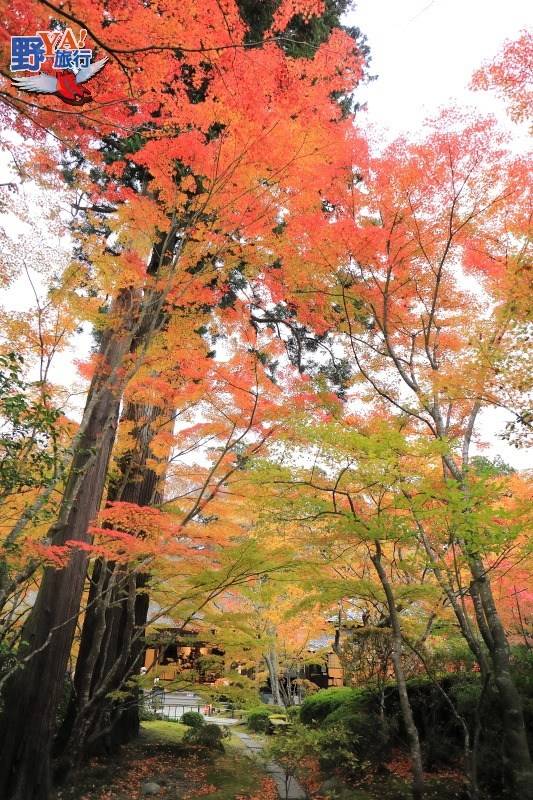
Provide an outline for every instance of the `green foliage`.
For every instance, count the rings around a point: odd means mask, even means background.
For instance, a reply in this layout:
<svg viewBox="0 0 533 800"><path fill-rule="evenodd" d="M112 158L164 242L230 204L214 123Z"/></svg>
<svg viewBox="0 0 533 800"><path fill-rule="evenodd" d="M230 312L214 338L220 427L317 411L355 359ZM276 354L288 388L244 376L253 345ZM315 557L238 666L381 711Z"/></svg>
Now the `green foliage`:
<svg viewBox="0 0 533 800"><path fill-rule="evenodd" d="M360 774L366 764L361 759L361 740L351 727L342 722L333 722L318 731L316 754L322 769L328 772L340 769L353 777Z"/></svg>
<svg viewBox="0 0 533 800"><path fill-rule="evenodd" d="M300 706L291 706L286 709L286 714L290 722L291 721L298 721L300 718L300 710L301 710Z"/></svg>
<svg viewBox="0 0 533 800"><path fill-rule="evenodd" d="M282 766L287 776L294 775L299 765L305 757L312 755L316 755L319 745L318 746L319 735L317 731L309 729L302 725L292 727L290 733L278 735L271 740L268 747L268 754L275 762Z"/></svg>
<svg viewBox="0 0 533 800"><path fill-rule="evenodd" d="M322 690L306 698L301 707L300 714L300 718L303 723L308 725L315 724L322 721L330 714L346 702L354 699L360 696L361 691L347 687L333 687L328 689Z"/></svg>
<svg viewBox="0 0 533 800"><path fill-rule="evenodd" d="M256 703L254 706L247 709L247 716L256 713L265 713L269 716L281 715L285 716L286 710L284 707L271 704L261 703Z"/></svg>
<svg viewBox="0 0 533 800"><path fill-rule="evenodd" d="M205 724L199 727L190 728L185 734L183 738L184 743L204 748L209 751L215 751L224 752L223 739L227 737L227 733L221 726L214 724Z"/></svg>
<svg viewBox="0 0 533 800"><path fill-rule="evenodd" d="M58 452L56 424L61 412L49 406L49 400L46 395L39 395L36 399L32 399L32 386L22 379L23 359L14 353L0 355L0 496L6 496L25 489L45 485L51 480L58 479L61 468Z"/></svg>
<svg viewBox="0 0 533 800"><path fill-rule="evenodd" d="M323 14L318 17L313 16L308 20L304 20L300 14L295 15L284 32L279 44L283 47L290 56L312 58L317 48L327 40L332 30L336 27L343 27L356 43L359 51L368 63L369 59L369 49L366 43L366 39L356 27L346 28L341 25L341 17L351 5L351 0L326 0ZM248 38L250 42L256 42L261 40L267 30L272 24L274 13L280 4L280 0L237 0L240 12L248 25L249 33Z"/></svg>
<svg viewBox="0 0 533 800"><path fill-rule="evenodd" d="M158 716L155 712L150 710L143 703L139 707L139 717L140 721L153 722L158 721Z"/></svg>
<svg viewBox="0 0 533 800"><path fill-rule="evenodd" d="M197 659L197 668L199 673L203 675L207 673L212 673L219 677L224 673L224 661L223 656L209 655L207 656L202 656Z"/></svg>
<svg viewBox="0 0 533 800"><path fill-rule="evenodd" d="M339 737L342 730L345 743L350 742L349 746L357 755L358 765L360 760L369 761L379 763L390 758L392 747L397 738L399 713L390 714L385 717L380 716L375 707L368 707L369 696L362 695L345 702L336 708L326 719L323 727L324 731L334 729ZM376 696L370 695L371 700Z"/></svg>
<svg viewBox="0 0 533 800"><path fill-rule="evenodd" d="M436 623L433 630L443 634L433 646L430 656L432 669L435 674L446 674L449 670L451 664L453 670L458 672L465 669L471 671L476 662L473 654L463 638L457 635L454 630L449 628L448 623Z"/></svg>
<svg viewBox="0 0 533 800"><path fill-rule="evenodd" d="M512 649L512 656L513 672L516 684L519 689L525 698L533 701L533 651L525 646L517 646Z"/></svg>
<svg viewBox="0 0 533 800"><path fill-rule="evenodd" d="M252 708L247 712L246 723L249 729L258 733L271 733L273 727L270 720L275 719L281 720L286 720L286 710L280 706L263 705Z"/></svg>
<svg viewBox="0 0 533 800"><path fill-rule="evenodd" d="M349 730L340 722L320 729L310 728L300 724L293 725L288 733L276 735L269 744L268 751L273 760L282 766L287 777L295 774L303 759L310 756L318 759L322 770L329 772L340 769L341 764L343 770L353 775L360 771L363 765L360 761L356 752L356 741Z"/></svg>
<svg viewBox="0 0 533 800"><path fill-rule="evenodd" d="M503 460L500 456L496 456L493 460L485 456L474 456L470 461L470 468L477 475L481 477L488 478L503 476L507 476L515 473L515 469L505 462Z"/></svg>
<svg viewBox="0 0 533 800"><path fill-rule="evenodd" d="M244 677L239 676L237 680L231 680L230 685L222 687L214 687L210 689L204 685L199 685L196 690L208 700L213 703L226 703L230 705L234 708L245 709L251 709L257 707L259 698L257 688L254 682Z"/></svg>
<svg viewBox="0 0 533 800"><path fill-rule="evenodd" d="M188 727L193 728L198 728L204 725L205 723L204 719L200 713L193 711L188 711L183 714L181 718L180 722Z"/></svg>
<svg viewBox="0 0 533 800"><path fill-rule="evenodd" d="M464 748L463 729L456 713L463 718L472 734L477 714L481 715L481 734L478 753L480 783L491 797L507 797L508 778L505 773L502 751L503 734L498 694L493 684L484 687L477 673L463 673L442 675L438 685L426 679L419 678L408 681L408 691L415 721L420 735L425 767L428 771L457 767L463 757ZM301 707L301 719L310 730L316 732L316 755L324 771L338 770L340 764L348 779L358 778L367 764L377 766L389 760L394 750L407 750L407 738L403 723L397 686L391 683L384 686L383 693L375 690L331 689L321 691L306 700ZM532 656L522 648L518 648L513 654L516 683L522 691L526 724L533 729L533 683L531 679Z"/></svg>
<svg viewBox="0 0 533 800"><path fill-rule="evenodd" d="M17 665L17 653L10 644L3 638L0 642L0 676L1 676L10 671ZM0 698L0 713L1 711L1 696Z"/></svg>
<svg viewBox="0 0 533 800"><path fill-rule="evenodd" d="M272 727L270 720L270 712L266 709L258 709L250 712L247 717L247 726L251 731L265 733L271 731Z"/></svg>

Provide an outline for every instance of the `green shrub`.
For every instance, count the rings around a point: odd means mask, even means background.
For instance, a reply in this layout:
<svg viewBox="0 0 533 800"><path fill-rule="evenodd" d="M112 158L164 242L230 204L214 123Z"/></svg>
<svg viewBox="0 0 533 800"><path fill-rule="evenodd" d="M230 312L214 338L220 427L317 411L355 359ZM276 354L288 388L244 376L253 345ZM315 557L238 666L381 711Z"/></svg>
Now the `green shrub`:
<svg viewBox="0 0 533 800"><path fill-rule="evenodd" d="M159 719L158 715L144 703L139 705L139 717L140 721L154 721Z"/></svg>
<svg viewBox="0 0 533 800"><path fill-rule="evenodd" d="M493 682L483 690L479 674L462 672L439 676L439 686L427 679L419 678L408 680L408 692L415 722L419 732L425 768L428 772L445 768L456 768L461 764L464 750L464 731L449 701L473 732L478 712L482 721L478 752L479 782L485 796L502 799L511 797L502 746L503 738L501 701ZM393 750L407 751L408 741L402 717L397 686L389 682L383 690L338 688L323 690L305 700L300 709L300 719L317 737L317 757L323 770L329 772L341 769L350 778L358 778L368 762L375 767L386 763ZM513 671L522 695L526 725L533 730L533 681L531 677L532 655L516 649L513 653Z"/></svg>
<svg viewBox="0 0 533 800"><path fill-rule="evenodd" d="M272 739L268 747L268 754L277 763L281 765L284 770L286 777L295 775L298 768L304 758L308 756L316 756L319 749L318 741L319 735L317 731L298 725L291 729L290 733L284 733L278 735Z"/></svg>
<svg viewBox="0 0 533 800"><path fill-rule="evenodd" d="M281 707L272 705L264 704L257 704L246 710L246 716L257 713L266 713L270 716L277 714L285 714L285 709Z"/></svg>
<svg viewBox="0 0 533 800"><path fill-rule="evenodd" d="M344 731L348 738L344 740L344 748L357 755L357 760L381 763L389 759L393 747L397 741L398 727L397 715L393 715L383 718L370 705L368 696L362 695L347 701L338 707L325 718L322 728L325 732L333 728L339 732Z"/></svg>
<svg viewBox="0 0 533 800"><path fill-rule="evenodd" d="M185 734L183 738L183 742L192 745L204 748L207 750L224 752L224 747L222 741L228 733L218 725L214 724L203 724L202 726L190 728Z"/></svg>
<svg viewBox="0 0 533 800"><path fill-rule="evenodd" d="M361 695L361 690L345 687L333 687L328 689L322 690L313 695L307 697L301 705L300 718L303 723L308 725L317 723L322 721L331 713L343 704L349 700L353 700Z"/></svg>
<svg viewBox="0 0 533 800"><path fill-rule="evenodd" d="M289 721L298 721L300 718L300 706L291 706L286 709L286 713Z"/></svg>
<svg viewBox="0 0 533 800"><path fill-rule="evenodd" d="M206 656L200 656L196 661L196 665L199 672L202 675L208 672L215 673L219 678L224 672L224 661L223 657L214 655L208 655Z"/></svg>
<svg viewBox="0 0 533 800"><path fill-rule="evenodd" d="M286 776L292 776L296 774L303 759L310 756L316 758L324 771L329 773L341 770L353 776L360 773L363 766L355 750L356 743L349 732L342 724L338 724L324 727L320 729L310 728L300 724L296 724L286 733L278 734L271 742L268 748L268 752L272 759L282 766Z"/></svg>
<svg viewBox="0 0 533 800"><path fill-rule="evenodd" d="M251 731L265 733L271 731L273 726L270 721L270 713L265 709L260 709L255 711L250 712L247 717L247 726Z"/></svg>
<svg viewBox="0 0 533 800"><path fill-rule="evenodd" d="M260 712L267 712L271 716L278 714L285 714L286 710L284 707L275 705L267 704L256 704L256 705L246 710L248 715L253 713Z"/></svg>
<svg viewBox="0 0 533 800"><path fill-rule="evenodd" d="M512 647L512 658L513 676L517 686L524 698L533 701L533 650L529 650L523 645Z"/></svg>
<svg viewBox="0 0 533 800"><path fill-rule="evenodd" d="M205 723L204 719L200 713L193 711L188 711L183 714L180 720L181 723L189 727L194 728L198 728L204 725Z"/></svg>
<svg viewBox="0 0 533 800"><path fill-rule="evenodd" d="M326 772L342 771L352 777L360 775L366 765L361 755L360 740L342 721L323 726L318 732L317 747L317 755L321 769Z"/></svg>

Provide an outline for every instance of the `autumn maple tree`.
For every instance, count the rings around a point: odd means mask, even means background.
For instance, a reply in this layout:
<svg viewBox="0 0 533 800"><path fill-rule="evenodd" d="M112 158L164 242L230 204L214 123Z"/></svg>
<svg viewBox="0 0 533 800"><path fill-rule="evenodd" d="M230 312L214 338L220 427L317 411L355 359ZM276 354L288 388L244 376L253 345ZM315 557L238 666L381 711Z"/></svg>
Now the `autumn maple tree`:
<svg viewBox="0 0 533 800"><path fill-rule="evenodd" d="M526 121L530 115L532 98L531 91L530 79L533 62L533 38L530 31L524 30L517 39L506 42L504 48L492 62L486 64L475 72L472 82L472 88L485 90L492 89L504 98L509 114L515 122Z"/></svg>
<svg viewBox="0 0 533 800"><path fill-rule="evenodd" d="M160 14L134 3L135 22L110 18L105 7L80 2L67 11L46 2L11 8L4 21L5 32L46 29L54 17L85 28L96 45L111 57L107 73L99 78L100 102L75 117L62 109L56 99L29 105L12 91L4 92L5 102L18 111L18 129L46 128L66 148L64 166L68 181L76 174L87 220L81 227L80 263L89 307L93 293L94 321L101 326L101 340L83 418L73 445L73 459L57 520L49 536L55 549L76 542L63 569L47 568L24 630L23 664L6 688L5 731L10 730L1 782L10 797L46 797L49 783L48 750L55 705L69 654L83 590L91 522L95 517L102 495L125 387L142 365L156 334L166 326L174 308L212 304L233 261L258 238L270 234L281 210L290 213L291 199L310 185L315 193L326 152L331 152L332 170L345 153L333 154L332 142L343 143L342 111L331 96L349 90L362 72L352 38L337 30L307 61L290 60L274 38L300 10L304 18L321 12L321 3L282 3L274 14L262 47L243 48L248 29L236 5L204 7L201 15L182 9ZM98 323L98 294L112 297ZM30 715L34 717L31 742L22 730Z"/></svg>
<svg viewBox="0 0 533 800"><path fill-rule="evenodd" d="M379 156L360 161L346 180L328 194L320 215L297 217L298 243L287 255L287 265L291 259L307 264L307 272L281 270L289 314L263 307L257 318L278 326L305 370L305 355L320 350L331 364L314 369L354 403L371 402L376 414L394 414L417 435L439 444L444 480L455 489L462 515L470 516L472 503L471 448L483 410L503 402L516 419L523 419L518 393L513 401L502 384L501 363L514 349L514 277L527 252L528 199L525 162L507 153L504 139L489 120L464 120L448 113L435 122L426 139L417 143L395 142ZM466 531L457 521L448 534L461 551L470 572L470 587L478 631L488 652L490 668L502 700L509 769L522 793L529 786L531 765L519 695L511 677L508 642L492 589L479 538L484 535L481 527ZM480 648L465 632L475 653Z"/></svg>

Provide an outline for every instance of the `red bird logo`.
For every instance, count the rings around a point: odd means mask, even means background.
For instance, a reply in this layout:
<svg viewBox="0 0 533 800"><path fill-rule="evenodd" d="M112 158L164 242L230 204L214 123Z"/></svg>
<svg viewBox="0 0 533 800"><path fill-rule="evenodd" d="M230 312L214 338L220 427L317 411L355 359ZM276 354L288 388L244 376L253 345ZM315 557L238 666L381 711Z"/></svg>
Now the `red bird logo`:
<svg viewBox="0 0 533 800"><path fill-rule="evenodd" d="M92 94L83 84L89 80L102 70L109 58L105 57L87 67L79 68L72 67L70 71L59 71L54 75L43 73L29 77L16 77L12 79L13 84L20 90L34 93L55 94L65 103L80 105L92 101Z"/></svg>

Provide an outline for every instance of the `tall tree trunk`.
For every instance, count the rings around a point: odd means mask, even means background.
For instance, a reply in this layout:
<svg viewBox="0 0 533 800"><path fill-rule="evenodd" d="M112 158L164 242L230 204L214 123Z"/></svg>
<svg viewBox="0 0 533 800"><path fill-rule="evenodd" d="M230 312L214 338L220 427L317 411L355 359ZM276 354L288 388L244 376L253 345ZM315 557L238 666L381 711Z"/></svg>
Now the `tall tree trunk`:
<svg viewBox="0 0 533 800"><path fill-rule="evenodd" d="M86 551L74 549L66 567L60 570L49 568L45 570L35 604L25 626L20 654L22 666L6 684L0 731L0 797L4 800L47 800L51 782L50 752L59 700L62 692L85 581L88 559ZM61 546L68 540L90 541L88 528L100 505L118 420L121 399L126 384L131 375L124 366L129 353L141 351L164 322L163 304L170 285L169 276L179 259L181 248L175 249L179 227L174 223L168 233L162 233L153 250L147 272L151 277L167 271L165 289L147 288L141 298L138 290L126 289L120 291L111 308L109 326L103 335L96 370L89 392L82 422L73 447L73 458L57 522L50 531L51 544Z"/></svg>
<svg viewBox="0 0 533 800"><path fill-rule="evenodd" d="M60 758L56 777L62 780L84 752L86 741L90 739L93 745L100 737L108 750L134 737L139 729L138 698L132 694L129 701L117 704L102 695L96 704L93 696L100 691L110 672L115 675L109 691L121 688L130 675L140 670L149 602L147 587L149 576L142 572L134 572L135 595L134 626L129 625L128 610L129 598L124 589L130 567L125 565L120 569L112 591L108 591L110 582L115 574L116 565L97 558L90 582L88 606L84 618L74 680L74 691L65 720L55 743L55 752ZM109 489L108 500L134 503L143 506L159 502L162 498L158 490L160 478L153 469L147 467L147 461L152 457L151 446L157 424L162 421L163 411L160 407L127 403L122 416L123 420L136 423L134 431L135 447L121 459L119 479ZM121 670L116 668L119 663L124 665Z"/></svg>
<svg viewBox="0 0 533 800"><path fill-rule="evenodd" d="M533 766L528 742L521 698L513 678L510 663L510 649L506 633L494 600L489 575L480 556L468 542L458 540L466 559L473 579L470 588L477 624L490 656L492 670L499 695L504 733L504 765L507 773L520 800L533 800ZM448 456L443 457L444 468L458 483L462 490L465 498L469 498L469 492L467 468L468 464L468 449L475 419L481 404L477 404L472 413L469 433L463 445L463 468L459 469L456 463Z"/></svg>
<svg viewBox="0 0 533 800"><path fill-rule="evenodd" d="M279 667L278 658L275 645L271 645L269 652L264 655L264 659L268 670L273 700L275 705L280 706L284 705L280 689L279 678Z"/></svg>
<svg viewBox="0 0 533 800"><path fill-rule="evenodd" d="M144 629L148 618L149 598L146 588L149 581L149 574L135 573L136 593L133 631L133 641L125 641L125 631L129 629L127 596L121 600L113 595L111 606L107 611L103 651L94 665L89 656L93 645L96 609L90 601L96 590L96 583L102 564L96 561L89 592L89 607L84 619L74 682L74 693L65 722L56 743L56 752L63 755L63 770L71 768L72 760L64 757L69 742L76 734L74 721L83 712L78 701L80 685L89 682L91 695L97 691L108 670L113 669L120 663L124 665L112 688L120 688L127 677L142 666L140 661L144 647ZM163 411L158 405L145 405L127 402L124 409L123 419L134 423L135 447L120 460L120 478L110 486L108 497L109 501L122 501L144 506L160 502L162 497L158 490L162 478L147 467L147 460L152 457L151 444ZM168 234L162 233L154 246L147 272L154 276L162 267L167 268L177 259L176 250L178 227L173 226ZM105 725L107 738L112 740L114 729L118 740L126 741L136 735L139 729L138 705L132 699L128 712L112 726ZM160 303L152 303L137 335L131 342L131 350L133 354L141 347L147 330L160 330L165 327L168 317L162 310ZM98 712L93 713L93 728L97 729L106 710L106 703L103 697ZM122 657L125 648L130 656L125 661ZM97 735L92 729L92 740Z"/></svg>
<svg viewBox="0 0 533 800"><path fill-rule="evenodd" d="M473 594L480 600L474 603L476 615L480 629L484 635L489 652L495 681L500 697L503 714L502 719L504 731L504 766L513 783L517 798L521 800L533 800L533 768L529 750L521 698L512 676L510 660L510 651L506 634L496 607L489 579L481 559L476 556L469 556L469 564L473 579Z"/></svg>
<svg viewBox="0 0 533 800"><path fill-rule="evenodd" d="M73 721L70 738L65 749L65 755L59 766L63 770L63 774L81 759L85 745L100 718L102 707L106 705L107 696L109 692L119 687L121 677L128 659L130 647L126 644L118 657L107 669L96 686L91 686L92 667L98 658L94 655L89 659L92 663L86 671L84 676L85 680L79 684L78 707ZM133 635L135 615L136 585L134 572L115 566L109 584L109 592L112 592L115 581L122 580L119 601L124 603L126 621L124 629L124 643L130 643ZM94 648L97 654L99 645L105 647L103 642L105 631L105 605L102 611L102 621L98 620L94 632Z"/></svg>
<svg viewBox="0 0 533 800"><path fill-rule="evenodd" d="M486 652L483 650L482 641L475 632L475 624L470 618L467 612L458 599L457 592L454 588L446 566L442 566L439 562L439 558L425 530L416 513L412 512L418 531L418 539L423 546L428 557L431 568L456 617L462 634L477 662L483 678L490 673L490 667Z"/></svg>
<svg viewBox="0 0 533 800"><path fill-rule="evenodd" d="M390 617L392 632L392 650L391 657L398 689L402 716L409 742L413 776L412 787L412 795L414 800L422 800L424 793L424 782L422 756L418 731L415 723L407 690L407 685L402 663L402 634L400 621L392 588L381 560L382 552L380 542L376 540L375 547L375 552L371 557L385 594Z"/></svg>
<svg viewBox="0 0 533 800"><path fill-rule="evenodd" d="M67 564L63 569L46 568L34 606L24 627L20 657L23 665L6 684L0 734L0 796L5 800L47 800L50 786L50 748L59 698L62 692L83 590L88 560L86 550L74 548ZM52 545L61 546L70 540L86 542L90 539L88 529L101 501L109 460L117 425L124 380L122 365L130 349L137 322L137 302L133 291L123 290L111 311L115 323L103 336L98 367L90 387L85 412L75 444L73 458L57 522L49 532Z"/></svg>

